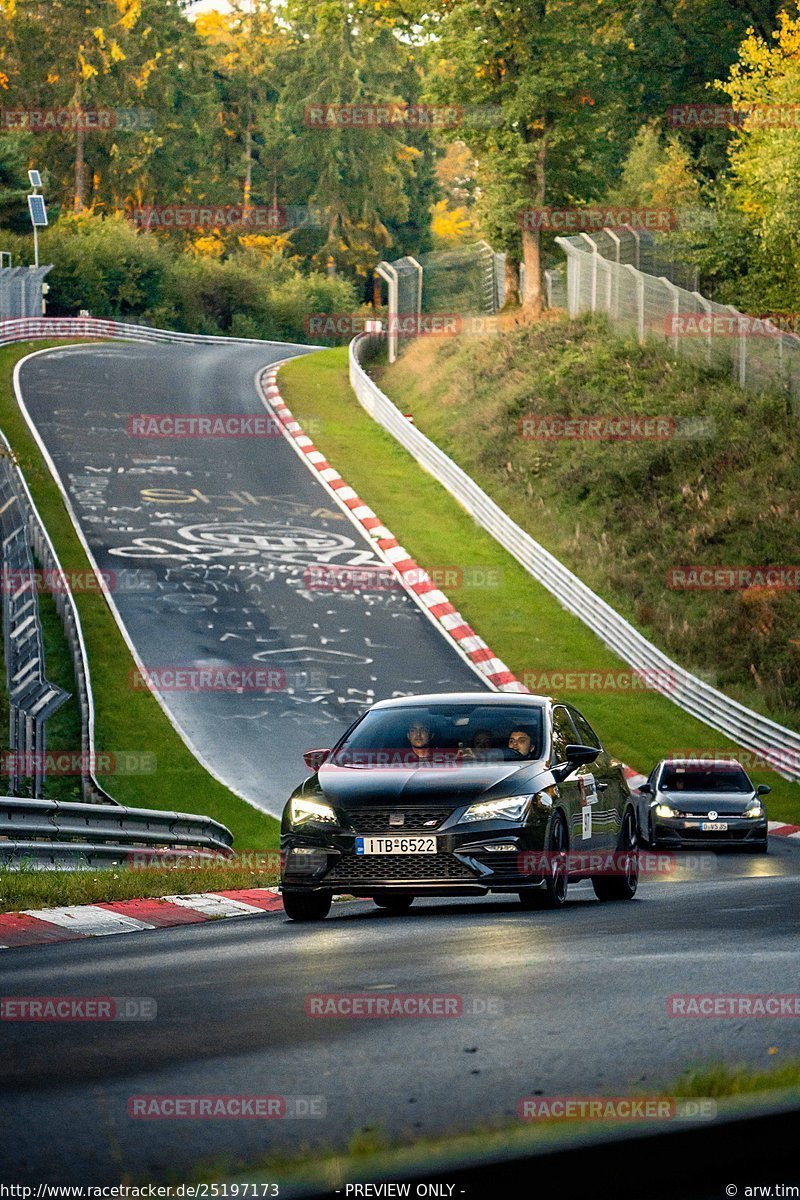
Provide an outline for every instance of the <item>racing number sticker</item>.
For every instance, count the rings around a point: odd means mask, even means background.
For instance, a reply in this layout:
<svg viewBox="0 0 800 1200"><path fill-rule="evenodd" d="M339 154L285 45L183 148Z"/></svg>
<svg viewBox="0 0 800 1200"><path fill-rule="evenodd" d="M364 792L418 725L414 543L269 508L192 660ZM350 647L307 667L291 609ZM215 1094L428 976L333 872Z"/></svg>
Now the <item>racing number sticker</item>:
<svg viewBox="0 0 800 1200"><path fill-rule="evenodd" d="M582 828L581 840L589 840L592 836L592 810L591 805L597 801L597 793L593 774L588 774L578 779L581 802Z"/></svg>

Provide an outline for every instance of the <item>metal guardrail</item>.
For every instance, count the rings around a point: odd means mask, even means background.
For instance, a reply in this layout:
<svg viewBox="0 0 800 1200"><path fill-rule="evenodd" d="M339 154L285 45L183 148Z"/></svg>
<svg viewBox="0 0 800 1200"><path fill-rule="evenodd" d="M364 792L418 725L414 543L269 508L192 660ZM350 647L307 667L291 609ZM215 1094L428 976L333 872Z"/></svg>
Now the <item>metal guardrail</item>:
<svg viewBox="0 0 800 1200"><path fill-rule="evenodd" d="M13 453L5 436L0 431L0 450L9 471L13 470L13 478L16 497L15 511L22 520L27 534L27 539L44 571L56 582L53 592L53 600L70 648L80 711L82 732L81 745L83 769L81 775L82 794L85 802L103 804L116 804L114 800L98 783L90 766L95 760L94 709L88 660L80 620L73 596L52 543L32 498L23 475L13 462ZM8 626L4 624L4 636L8 636Z"/></svg>
<svg viewBox="0 0 800 1200"><path fill-rule="evenodd" d="M220 345L240 344L258 346L287 344L255 339L208 335L190 334L153 328L107 319L88 317L32 317L26 318L0 320L0 345L32 340L47 340L63 338L101 338L124 339L151 342ZM315 345L308 348L316 349L325 348Z"/></svg>
<svg viewBox="0 0 800 1200"><path fill-rule="evenodd" d="M28 526L20 502L19 472L13 460L10 449L0 452L0 584L2 588L3 641L6 672L6 688L10 705L9 742L12 764L9 770L9 791L18 795L22 779L33 776L32 795L42 797L44 781L45 728L48 718L69 699L69 694L46 679L44 647L36 576ZM32 769L20 769L20 764L34 763Z"/></svg>
<svg viewBox="0 0 800 1200"><path fill-rule="evenodd" d="M164 849L194 858L199 854L229 856L234 838L227 828L210 818L175 812L130 808L115 804L105 805L70 803L0 796L0 866L27 860L37 865L77 863L89 866L123 864L135 857L141 863L149 851Z"/></svg>
<svg viewBox="0 0 800 1200"><path fill-rule="evenodd" d="M800 735L733 700L671 660L516 523L462 469L416 427L410 423L367 374L361 364L362 353L378 335L361 335L352 341L349 348L350 382L362 406L463 506L470 515L570 612L577 616L623 661L653 680L669 681L662 694L682 709L730 738L736 745L758 753L779 773L788 779L800 781Z"/></svg>

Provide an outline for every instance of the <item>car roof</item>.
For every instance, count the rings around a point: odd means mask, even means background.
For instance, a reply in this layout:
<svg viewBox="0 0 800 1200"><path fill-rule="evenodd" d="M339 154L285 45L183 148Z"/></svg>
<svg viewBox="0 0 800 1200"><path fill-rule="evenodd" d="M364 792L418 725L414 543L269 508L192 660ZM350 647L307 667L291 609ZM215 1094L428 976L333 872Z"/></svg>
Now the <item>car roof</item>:
<svg viewBox="0 0 800 1200"><path fill-rule="evenodd" d="M372 705L370 710L409 706L409 704L474 704L478 702L497 706L524 705L539 708L546 706L550 702L548 697L523 693L500 693L483 691L473 692L435 693L397 697L379 701Z"/></svg>

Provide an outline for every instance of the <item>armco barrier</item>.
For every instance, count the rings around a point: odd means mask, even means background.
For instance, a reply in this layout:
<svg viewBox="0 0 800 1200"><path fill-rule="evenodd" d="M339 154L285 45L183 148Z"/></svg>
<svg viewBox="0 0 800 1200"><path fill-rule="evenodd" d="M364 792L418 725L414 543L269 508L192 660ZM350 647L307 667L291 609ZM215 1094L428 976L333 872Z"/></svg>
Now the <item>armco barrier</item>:
<svg viewBox="0 0 800 1200"><path fill-rule="evenodd" d="M113 803L108 805L68 803L0 796L0 865L29 860L37 865L77 863L88 866L124 863L145 849L164 848L176 853L183 851L217 856L230 854L233 839L228 828L206 817L167 811L128 808Z"/></svg>
<svg viewBox="0 0 800 1200"><path fill-rule="evenodd" d="M472 515L563 607L581 619L609 648L634 669L647 673L648 678L669 680L669 688L663 694L682 709L727 736L740 747L755 751L774 763L776 771L789 780L800 781L800 735L733 700L672 661L518 525L464 471L409 421L367 375L360 361L371 342L380 340L381 335L361 335L352 341L349 348L350 381L362 406Z"/></svg>
<svg viewBox="0 0 800 1200"><path fill-rule="evenodd" d="M0 345L24 341L86 338L113 339L122 339L158 343L178 343L202 345L236 344L258 346L288 344L257 339L238 338L215 335L202 335L163 330L121 322L114 320L88 317L0 319Z"/></svg>

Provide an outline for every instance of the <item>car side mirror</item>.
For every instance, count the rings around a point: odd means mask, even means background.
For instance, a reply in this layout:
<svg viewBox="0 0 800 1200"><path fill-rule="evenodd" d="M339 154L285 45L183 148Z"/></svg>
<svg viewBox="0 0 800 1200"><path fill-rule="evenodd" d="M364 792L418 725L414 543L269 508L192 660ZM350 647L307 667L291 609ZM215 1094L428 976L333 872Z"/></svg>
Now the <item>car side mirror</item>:
<svg viewBox="0 0 800 1200"><path fill-rule="evenodd" d="M304 752L303 756L304 761L309 770L313 773L317 772L330 755L331 749L314 749Z"/></svg>
<svg viewBox="0 0 800 1200"><path fill-rule="evenodd" d="M648 782L644 782L646 783L641 784L637 790L640 794L649 795L653 795L653 786Z"/></svg>
<svg viewBox="0 0 800 1200"><path fill-rule="evenodd" d="M770 786L762 784L756 788L756 795L760 796L769 794L772 790Z"/></svg>
<svg viewBox="0 0 800 1200"><path fill-rule="evenodd" d="M567 763L573 766L578 766L588 764L594 762L600 754L600 750L598 748L580 744L567 744L565 754Z"/></svg>
<svg viewBox="0 0 800 1200"><path fill-rule="evenodd" d="M595 761L601 751L597 748L578 744L568 744L565 749L565 760L554 765L550 768L552 773L559 782L566 778L575 767Z"/></svg>

